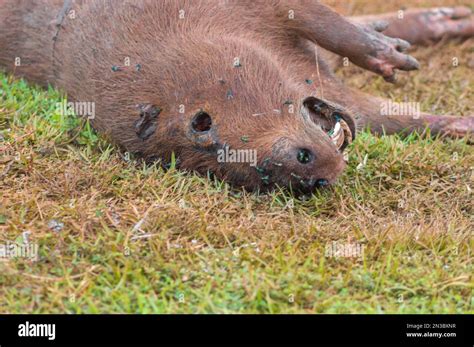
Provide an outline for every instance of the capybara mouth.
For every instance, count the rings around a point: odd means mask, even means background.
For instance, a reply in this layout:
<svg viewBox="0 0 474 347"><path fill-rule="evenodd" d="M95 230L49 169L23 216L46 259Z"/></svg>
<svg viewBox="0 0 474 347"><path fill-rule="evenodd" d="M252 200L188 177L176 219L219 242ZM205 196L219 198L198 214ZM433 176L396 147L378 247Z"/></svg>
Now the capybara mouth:
<svg viewBox="0 0 474 347"><path fill-rule="evenodd" d="M333 143L341 154L347 154L345 151L355 138L356 133L355 122L351 116L341 108L326 101L324 101L315 97L308 97L303 103L304 107L302 111L303 116L318 125L330 138Z"/></svg>
<svg viewBox="0 0 474 347"><path fill-rule="evenodd" d="M352 143L354 137L352 131L346 121L341 117L336 115L334 120L335 124L333 128L327 132L332 141L340 152L342 153L346 150L348 145Z"/></svg>

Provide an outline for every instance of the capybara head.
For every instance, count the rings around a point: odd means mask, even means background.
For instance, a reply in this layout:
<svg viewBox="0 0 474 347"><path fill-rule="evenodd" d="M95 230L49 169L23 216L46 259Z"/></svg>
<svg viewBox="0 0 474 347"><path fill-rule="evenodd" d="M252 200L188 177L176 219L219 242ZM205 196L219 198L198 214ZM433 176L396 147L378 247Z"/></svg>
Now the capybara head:
<svg viewBox="0 0 474 347"><path fill-rule="evenodd" d="M313 96L314 91L303 78L300 84L286 77L287 71L263 52L252 49L238 42L228 42L223 46L209 42L192 44L187 47L176 47L176 54L172 54L168 48L166 66L154 66L152 61L143 65L146 81L141 90L135 111L137 115L131 127L135 132L134 148L147 158L162 158L166 163L174 152L178 168L212 174L239 187L266 190L278 187L290 187L296 192L308 193L319 187L333 183L346 166L342 152L355 136L355 128L352 116L346 111L332 103Z"/></svg>

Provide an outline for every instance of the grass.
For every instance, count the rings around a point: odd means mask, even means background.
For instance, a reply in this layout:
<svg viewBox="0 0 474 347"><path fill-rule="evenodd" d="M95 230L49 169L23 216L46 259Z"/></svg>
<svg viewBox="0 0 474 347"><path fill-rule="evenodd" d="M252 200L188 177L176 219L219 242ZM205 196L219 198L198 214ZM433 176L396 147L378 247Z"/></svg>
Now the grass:
<svg viewBox="0 0 474 347"><path fill-rule="evenodd" d="M23 258L0 260L0 312L5 313L299 313L474 313L473 287L474 211L472 191L474 187L474 148L463 140L434 139L414 134L404 139L394 136L378 138L366 132L360 134L350 151L350 166L335 187L301 201L284 192L262 195L231 189L225 183L172 169L164 171L158 166L146 166L122 153L99 136L82 120L58 113L55 105L65 97L54 89L44 90L0 74L0 243L23 242L22 235L29 231L28 242L39 244L39 259L35 261ZM451 43L416 50L414 54L425 67L422 73L401 74L398 89L386 84L379 78L353 67L339 71L352 86L402 102L405 98L422 101L422 110L465 115L473 113L472 40L462 43ZM364 250L356 257L328 257L326 248L334 243L355 245ZM452 56L459 57L460 65L455 68L450 65Z"/></svg>

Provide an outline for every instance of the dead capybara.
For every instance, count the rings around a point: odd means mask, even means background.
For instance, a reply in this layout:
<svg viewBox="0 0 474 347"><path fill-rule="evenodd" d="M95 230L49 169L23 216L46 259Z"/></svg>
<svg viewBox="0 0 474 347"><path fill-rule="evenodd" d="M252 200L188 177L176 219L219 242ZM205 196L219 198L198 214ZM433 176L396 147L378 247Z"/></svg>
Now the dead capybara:
<svg viewBox="0 0 474 347"><path fill-rule="evenodd" d="M409 42L381 34L387 25L372 18L346 19L319 2L295 0L267 1L218 0L212 1L120 1L0 0L0 66L15 75L45 86L51 84L67 92L70 100L95 104L95 117L91 121L96 130L107 134L117 145L150 161L159 159L168 164L174 154L178 168L212 174L240 187L268 190L280 185L303 193L333 183L345 167L344 150L356 136L356 129L369 125L375 133L422 130L429 126L432 134L466 135L474 129L473 117L435 116L421 113L415 115L381 114L381 107L386 101L348 88L334 76L323 58L334 53L393 82L396 70L415 70L419 62L405 53ZM472 36L474 26L470 11L465 8L447 9L439 16L427 16L428 10L420 10L417 16L425 18L424 27L417 29L417 41L430 35L429 24L447 28L437 36ZM397 22L392 26L410 30Z"/></svg>

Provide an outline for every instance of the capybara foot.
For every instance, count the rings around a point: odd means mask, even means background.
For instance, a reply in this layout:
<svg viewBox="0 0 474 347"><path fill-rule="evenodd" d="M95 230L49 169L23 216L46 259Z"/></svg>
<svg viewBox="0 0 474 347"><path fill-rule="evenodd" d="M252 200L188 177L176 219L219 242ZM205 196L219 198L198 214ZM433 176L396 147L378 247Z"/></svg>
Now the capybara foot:
<svg viewBox="0 0 474 347"><path fill-rule="evenodd" d="M351 17L352 22L371 27L379 31L383 31L385 35L395 38L399 38L409 42L412 44L425 45L438 41L444 37L450 38L454 38L458 37L465 38L474 36L474 17L471 10L467 7L460 6L458 7L445 7L425 9L411 9L404 11L374 15Z"/></svg>
<svg viewBox="0 0 474 347"><path fill-rule="evenodd" d="M419 23L416 29L418 37L416 41L420 43L439 40L444 37L467 37L474 36L474 18L470 9L466 7L445 7L428 10L418 10L408 14L408 15L413 17L413 20Z"/></svg>
<svg viewBox="0 0 474 347"><path fill-rule="evenodd" d="M387 23L383 21L378 21L368 25L362 25L363 28L369 39L370 48L367 53L363 58L368 69L382 75L387 82L395 82L395 71L396 69L408 71L419 69L419 64L417 60L411 56L404 53L411 45L406 41L401 39L389 37L380 32L384 30L387 26Z"/></svg>
<svg viewBox="0 0 474 347"><path fill-rule="evenodd" d="M414 44L426 45L439 40L445 37L450 38L454 38L458 37L465 38L474 36L474 17L471 10L467 7L445 7L426 9L413 9L398 13L393 13L371 16L353 17L354 21L361 23L376 25L376 23L387 22L388 26L384 33L385 35L396 38L400 38Z"/></svg>
<svg viewBox="0 0 474 347"><path fill-rule="evenodd" d="M448 136L453 137L467 137L470 143L474 138L474 116L467 117L460 117L456 120L450 123L443 128L442 132Z"/></svg>

